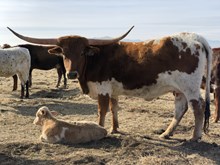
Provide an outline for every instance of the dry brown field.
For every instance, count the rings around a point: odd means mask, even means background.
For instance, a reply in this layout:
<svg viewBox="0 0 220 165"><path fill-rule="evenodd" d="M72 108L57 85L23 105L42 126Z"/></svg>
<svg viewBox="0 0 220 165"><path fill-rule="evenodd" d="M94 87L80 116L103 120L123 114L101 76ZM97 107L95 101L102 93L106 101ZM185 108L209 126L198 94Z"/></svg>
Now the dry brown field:
<svg viewBox="0 0 220 165"><path fill-rule="evenodd" d="M0 78L0 165L67 165L71 164L108 165L156 165L160 164L165 165L205 165L220 164L220 123L214 123L210 119L210 130L209 135L203 134L202 140L198 142L189 142L194 126L194 117L191 109L188 110L174 134L170 139L162 140L158 136L168 126L173 116L174 102L174 98L172 94L168 94L151 101L146 101L140 98L121 96L119 98L120 111L119 112L119 129L124 134L108 134L107 137L99 141L95 141L84 144L70 145L40 143L39 138L41 132L41 128L32 124L39 107L46 105L52 110L58 111L61 115L57 117L62 120L77 121L85 120L92 121L97 121L97 102L82 94L77 82L68 81L68 88L64 89L63 87L55 88L57 77L56 70L45 71L33 70L33 85L30 89L30 99L20 99L20 88L16 91L12 93L12 78ZM106 115L106 122L105 126L109 131L111 124L111 112ZM211 106L212 115L214 111L214 105L212 101ZM213 101L212 93L211 97Z"/></svg>

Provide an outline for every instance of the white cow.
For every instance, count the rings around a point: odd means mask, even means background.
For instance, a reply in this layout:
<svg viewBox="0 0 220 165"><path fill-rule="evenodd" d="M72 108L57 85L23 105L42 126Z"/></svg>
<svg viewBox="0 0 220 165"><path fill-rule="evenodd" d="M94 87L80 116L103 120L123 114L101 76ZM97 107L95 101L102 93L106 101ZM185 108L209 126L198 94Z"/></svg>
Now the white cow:
<svg viewBox="0 0 220 165"><path fill-rule="evenodd" d="M23 98L24 96L24 88L26 84L26 95L25 97L28 98L29 96L28 85L28 81L30 66L30 60L31 62L29 50L25 48L16 47L12 47L14 48L2 49L0 49L0 77L10 77L15 75L19 75L18 76L21 82L21 98Z"/></svg>

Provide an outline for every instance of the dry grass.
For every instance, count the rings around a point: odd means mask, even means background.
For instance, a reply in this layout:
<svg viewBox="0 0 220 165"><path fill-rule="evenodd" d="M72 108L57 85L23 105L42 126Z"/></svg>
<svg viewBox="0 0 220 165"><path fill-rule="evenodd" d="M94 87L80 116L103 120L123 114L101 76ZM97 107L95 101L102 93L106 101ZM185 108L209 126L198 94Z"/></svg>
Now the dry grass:
<svg viewBox="0 0 220 165"><path fill-rule="evenodd" d="M65 89L61 88L55 89L57 75L55 70L45 71L33 70L33 86L30 91L30 99L19 100L20 90L12 93L12 78L0 78L0 88L1 92L0 97L1 104L0 109L0 164L16 165L33 164L46 165L53 164L82 164L99 165L106 164L110 165L115 164L119 165L130 164L170 164L186 165L197 164L220 164L220 136L219 129L220 123L210 123L210 136L204 135L202 141L197 143L189 142L184 139L189 139L192 133L194 122L192 110L190 108L177 128L173 137L168 140L162 140L158 138L159 133L167 127L171 120L173 115L173 97L171 93L149 102L142 100L144 99L121 96L119 102L120 107L119 116L120 130L126 133L124 134L109 135L101 141L69 146L56 144L44 144L39 142L40 128L32 124L36 112L38 108L44 105L48 106L50 109L55 110L62 114L59 118L72 121L77 120L82 120L97 121L97 102L81 94L78 84L68 81L69 88ZM109 129L111 122L111 114L108 113L106 119L106 128ZM214 108L213 102L211 108L213 114Z"/></svg>

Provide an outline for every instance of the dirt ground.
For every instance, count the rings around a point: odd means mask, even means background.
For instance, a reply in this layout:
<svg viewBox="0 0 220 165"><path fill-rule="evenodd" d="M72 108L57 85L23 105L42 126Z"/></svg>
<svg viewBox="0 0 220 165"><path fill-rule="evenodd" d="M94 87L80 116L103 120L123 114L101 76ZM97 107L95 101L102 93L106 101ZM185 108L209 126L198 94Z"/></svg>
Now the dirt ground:
<svg viewBox="0 0 220 165"><path fill-rule="evenodd" d="M41 133L41 128L32 124L38 107L45 105L51 109L63 114L57 117L64 120L77 121L85 120L92 121L97 121L97 102L82 94L77 82L68 81L68 88L55 88L57 79L56 70L45 71L33 70L33 85L30 91L30 99L20 99L20 85L17 91L12 92L12 78L0 78L0 164L3 165L51 165L85 164L94 165L128 165L133 164L143 165L154 164L172 165L216 164L220 164L220 123L216 123L210 122L210 129L209 136L203 135L201 142L191 142L187 141L192 134L194 123L194 117L191 109L186 113L172 138L167 140L162 140L158 137L161 132L166 129L172 118L174 106L172 94L168 94L149 102L140 98L120 96L119 101L120 108L119 117L120 130L125 134L110 134L105 138L99 141L75 145L49 144L40 142L39 137ZM111 115L109 112L106 117L106 123L105 127L109 130L111 125ZM214 111L213 101L211 105L212 115Z"/></svg>

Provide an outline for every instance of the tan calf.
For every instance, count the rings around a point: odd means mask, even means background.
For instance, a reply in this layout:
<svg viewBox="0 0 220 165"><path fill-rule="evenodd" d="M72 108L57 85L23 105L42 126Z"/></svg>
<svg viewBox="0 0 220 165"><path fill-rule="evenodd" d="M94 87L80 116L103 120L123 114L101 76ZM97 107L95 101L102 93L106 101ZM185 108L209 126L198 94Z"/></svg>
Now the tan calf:
<svg viewBox="0 0 220 165"><path fill-rule="evenodd" d="M49 107L43 106L37 111L36 116L36 117L33 123L36 125L38 125L42 126L42 133L40 137L41 142L56 143L70 143L72 144L83 143L91 141L99 140L103 138L107 135L107 131L102 127L92 122L78 122L68 123L64 121L59 120L54 117L54 114L57 112L51 111L47 108Z"/></svg>

